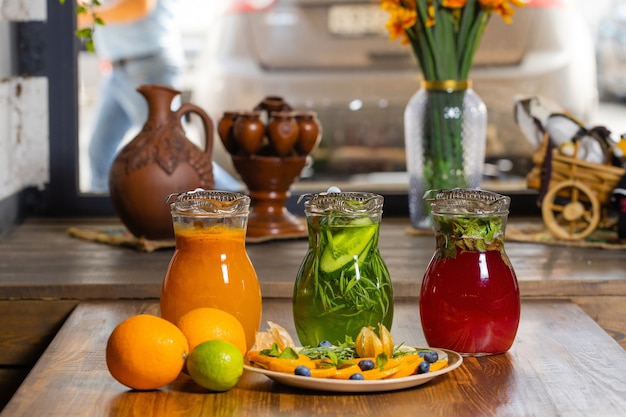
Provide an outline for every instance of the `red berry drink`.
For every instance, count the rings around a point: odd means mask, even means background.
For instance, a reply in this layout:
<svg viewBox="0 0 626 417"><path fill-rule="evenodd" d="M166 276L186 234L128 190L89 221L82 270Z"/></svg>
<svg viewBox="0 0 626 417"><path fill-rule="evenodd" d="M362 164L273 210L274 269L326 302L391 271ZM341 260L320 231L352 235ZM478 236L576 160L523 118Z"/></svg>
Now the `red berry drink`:
<svg viewBox="0 0 626 417"><path fill-rule="evenodd" d="M425 338L430 346L450 349L467 356L477 356L504 353L511 347L515 338L520 318L520 295L516 276L504 248L504 233L510 198L486 191L455 189L429 192L437 247L424 276L420 294L420 315Z"/></svg>
<svg viewBox="0 0 626 417"><path fill-rule="evenodd" d="M515 274L505 254L498 251L464 251L457 249L456 259L448 259L441 256L440 251L434 255L426 272L420 296L420 312L423 329L426 339L431 346L448 348L463 354L472 355L496 354L505 352L511 347L516 334L520 316L520 303L519 290Z"/></svg>

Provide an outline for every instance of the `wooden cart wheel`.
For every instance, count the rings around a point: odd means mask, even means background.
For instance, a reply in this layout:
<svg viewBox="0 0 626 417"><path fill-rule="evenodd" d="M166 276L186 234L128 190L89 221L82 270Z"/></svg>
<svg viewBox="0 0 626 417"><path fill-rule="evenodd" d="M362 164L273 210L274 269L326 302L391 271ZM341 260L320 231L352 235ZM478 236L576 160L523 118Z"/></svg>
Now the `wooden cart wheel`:
<svg viewBox="0 0 626 417"><path fill-rule="evenodd" d="M600 202L588 186L573 180L568 180L557 184L549 189L542 201L542 215L544 222L548 228L556 237L567 240L581 240L588 236L598 227L601 217Z"/></svg>

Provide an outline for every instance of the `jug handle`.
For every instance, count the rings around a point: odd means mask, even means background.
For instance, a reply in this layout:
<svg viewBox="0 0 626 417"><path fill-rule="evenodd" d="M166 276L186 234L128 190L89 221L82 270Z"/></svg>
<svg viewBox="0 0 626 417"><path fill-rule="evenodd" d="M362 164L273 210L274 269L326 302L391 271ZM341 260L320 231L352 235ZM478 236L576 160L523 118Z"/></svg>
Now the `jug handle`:
<svg viewBox="0 0 626 417"><path fill-rule="evenodd" d="M210 155L208 156L212 156L213 144L213 138L214 134L213 130L214 126L213 122L209 115L200 107L192 103L187 102L182 104L176 112L177 118L182 119L185 115L193 113L197 114L201 119L205 135L205 142L204 151Z"/></svg>

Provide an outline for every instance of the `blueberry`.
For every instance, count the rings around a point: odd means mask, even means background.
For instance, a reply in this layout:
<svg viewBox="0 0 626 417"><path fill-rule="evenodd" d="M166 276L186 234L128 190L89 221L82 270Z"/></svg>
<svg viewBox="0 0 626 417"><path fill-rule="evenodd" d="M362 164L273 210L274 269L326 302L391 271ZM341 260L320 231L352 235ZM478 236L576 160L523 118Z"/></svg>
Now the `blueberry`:
<svg viewBox="0 0 626 417"><path fill-rule="evenodd" d="M438 356L437 352L433 351L429 351L425 353L423 357L424 357L425 361L432 363L436 362L438 360Z"/></svg>
<svg viewBox="0 0 626 417"><path fill-rule="evenodd" d="M322 340L318 345L318 347L331 347L332 345L332 343L331 342L327 340Z"/></svg>
<svg viewBox="0 0 626 417"><path fill-rule="evenodd" d="M428 373L430 369L430 363L425 360L426 361L422 361L418 366L417 370L417 374L421 374Z"/></svg>
<svg viewBox="0 0 626 417"><path fill-rule="evenodd" d="M373 369L375 365L374 366L374 362L371 360L360 360L358 364L359 368L363 371L365 371Z"/></svg>
<svg viewBox="0 0 626 417"><path fill-rule="evenodd" d="M356 374L352 374L349 378L351 380L364 380L364 376L363 375L359 373L354 373Z"/></svg>
<svg viewBox="0 0 626 417"><path fill-rule="evenodd" d="M311 376L311 372L309 368L307 366L301 365L295 368L294 374L300 376L309 377Z"/></svg>

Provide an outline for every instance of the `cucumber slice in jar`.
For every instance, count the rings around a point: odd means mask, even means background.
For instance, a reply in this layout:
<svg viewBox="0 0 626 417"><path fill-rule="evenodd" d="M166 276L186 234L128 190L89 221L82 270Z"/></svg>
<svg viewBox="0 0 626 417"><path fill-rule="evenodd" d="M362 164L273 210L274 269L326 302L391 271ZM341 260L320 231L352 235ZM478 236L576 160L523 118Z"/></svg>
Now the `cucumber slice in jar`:
<svg viewBox="0 0 626 417"><path fill-rule="evenodd" d="M342 269L348 264L355 261L355 256L360 263L371 248L371 241L376 232L377 228L372 219L368 217L360 217L351 221L344 226L340 227L340 232L333 234L328 230L326 230L327 241L321 257L320 264L322 271L326 273L330 273Z"/></svg>

